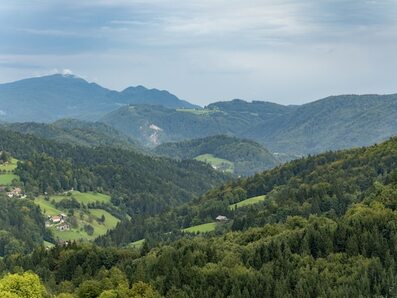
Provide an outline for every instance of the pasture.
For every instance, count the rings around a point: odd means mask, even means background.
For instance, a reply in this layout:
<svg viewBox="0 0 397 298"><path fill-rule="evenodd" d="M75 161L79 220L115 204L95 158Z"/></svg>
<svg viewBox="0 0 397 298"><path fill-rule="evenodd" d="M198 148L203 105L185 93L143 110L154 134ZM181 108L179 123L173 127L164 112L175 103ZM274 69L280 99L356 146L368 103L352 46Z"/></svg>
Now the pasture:
<svg viewBox="0 0 397 298"><path fill-rule="evenodd" d="M182 231L188 233L204 233L214 231L217 225L216 221L211 223L207 223L198 225L183 229Z"/></svg>
<svg viewBox="0 0 397 298"><path fill-rule="evenodd" d="M234 163L228 160L219 158L211 154L204 154L196 157L193 159L200 161L210 164L214 169L225 172L232 173L234 172Z"/></svg>
<svg viewBox="0 0 397 298"><path fill-rule="evenodd" d="M0 174L0 185L11 185L13 180L15 179L17 180L20 178L16 175L7 173L8 174Z"/></svg>
<svg viewBox="0 0 397 298"><path fill-rule="evenodd" d="M265 200L266 198L265 194L260 196L252 197L237 203L229 205L229 209L231 210L235 210L236 208L240 208L242 207L251 205L259 203Z"/></svg>

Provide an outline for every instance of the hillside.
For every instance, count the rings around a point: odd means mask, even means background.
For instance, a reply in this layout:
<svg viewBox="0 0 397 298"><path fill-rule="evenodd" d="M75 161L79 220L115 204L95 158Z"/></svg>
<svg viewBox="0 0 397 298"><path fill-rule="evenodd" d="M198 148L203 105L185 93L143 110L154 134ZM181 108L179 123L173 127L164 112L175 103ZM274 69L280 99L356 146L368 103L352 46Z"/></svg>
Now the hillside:
<svg viewBox="0 0 397 298"><path fill-rule="evenodd" d="M397 133L397 95L342 95L327 98L299 106L284 106L271 103L254 101L250 103L240 100L214 103L201 110L187 109L169 109L157 107L137 106L123 107L104 116L101 121L106 123L147 145L153 146L166 142L177 142L194 138L201 138L221 134L226 134L242 138L249 138L262 144L272 152L281 154L285 160L292 156L296 156L319 153L329 150L335 150L374 144L383 141Z"/></svg>
<svg viewBox="0 0 397 298"><path fill-rule="evenodd" d="M130 223L122 222L105 237L101 237L97 243L105 246L117 244L122 246L130 235L141 233L145 236L140 249L73 245L49 250L38 248L34 253L19 257L7 256L1 264L8 270L17 267L25 271L36 270L48 289L57 293L72 293L77 297L83 293L119 293L127 296L139 286L141 293L151 293L149 297L317 297L360 297L395 296L396 292L393 286L395 282L397 254L396 244L397 198L397 137L386 142L372 147L326 153L294 161L252 177L238 180L212 190L199 199L161 214L145 218L132 218ZM229 221L214 223L214 216L225 214ZM49 268L48 264L58 264Z"/></svg>
<svg viewBox="0 0 397 298"><path fill-rule="evenodd" d="M137 105L125 106L104 116L101 121L138 140L142 143L148 146L155 146L165 142L177 142L185 140L223 134L228 134L244 137L245 131L267 119L273 119L282 113L286 113L289 108L284 109L278 105L260 102L254 104L263 108L261 110L257 107L251 109L256 109L259 113L250 111L250 109L238 111L226 111L214 106L199 110L193 109L169 109L159 106ZM236 103L240 105L250 106L253 105L239 100L235 100L231 103Z"/></svg>
<svg viewBox="0 0 397 298"><path fill-rule="evenodd" d="M300 216L307 217L314 214L321 215L326 215L333 218L342 216L352 204L361 202L372 192L376 191L374 185L378 183L389 184L397 178L395 168L397 164L397 137L386 142L372 147L326 153L293 161L251 177L234 181L219 188L210 191L200 199L155 218L148 218L144 221L133 221L121 225L107 236L100 239L99 243L114 244L122 245L126 243L138 240L144 235L150 239L167 239L171 230L178 236L178 230L209 222L213 222L218 215L226 215L230 220L229 225L223 225L223 229L240 230L285 221L288 216ZM265 195L266 199L261 201L253 208L233 208L234 204L243 205L258 201L254 199Z"/></svg>
<svg viewBox="0 0 397 298"><path fill-rule="evenodd" d="M26 79L10 83L0 84L0 120L11 122L52 122L64 118L76 118L88 120L95 120L110 111L116 109L121 105L139 103L154 104L167 106L171 108L196 108L196 106L181 100L175 96L165 91L160 91L156 89L147 89L141 86L128 88L122 92L113 91L94 83L90 83L81 78L71 75L63 75L57 74L48 76Z"/></svg>
<svg viewBox="0 0 397 298"><path fill-rule="evenodd" d="M277 160L269 151L259 144L253 141L222 135L209 137L176 143L164 143L153 149L155 153L177 159L192 159L205 160L205 155L211 155L216 158L225 160L232 163L232 167L231 172L241 176L249 176L273 167L279 164ZM209 162L214 167L222 170L222 164L211 162L211 158Z"/></svg>
<svg viewBox="0 0 397 298"><path fill-rule="evenodd" d="M317 153L344 148L359 147L381 142L397 134L397 95L343 95L341 96L334 96L300 106L292 113L285 117L278 118L273 124L278 129L269 129L267 122L247 131L247 136L259 140L272 151L297 154L304 153Z"/></svg>
<svg viewBox="0 0 397 298"><path fill-rule="evenodd" d="M90 147L101 146L109 146L137 150L144 150L139 143L131 138L124 135L111 127L99 122L90 122L71 119L62 119L50 124L44 123L27 122L23 123L14 123L0 124L0 127L25 134L31 134L44 139L57 141L58 142Z"/></svg>
<svg viewBox="0 0 397 298"><path fill-rule="evenodd" d="M21 161L29 161L20 163L14 171L19 176L26 192L36 196L45 193L56 193L68 191L72 188L81 192L95 191L110 193L113 199L112 203L131 215L136 214L155 214L165 209L190 200L203 193L215 185L222 183L229 177L213 170L210 166L194 161L175 161L164 158L146 156L134 151L108 147L100 147L92 148L58 143L38 138L31 135L25 135L9 131L0 130L0 150L6 150Z"/></svg>

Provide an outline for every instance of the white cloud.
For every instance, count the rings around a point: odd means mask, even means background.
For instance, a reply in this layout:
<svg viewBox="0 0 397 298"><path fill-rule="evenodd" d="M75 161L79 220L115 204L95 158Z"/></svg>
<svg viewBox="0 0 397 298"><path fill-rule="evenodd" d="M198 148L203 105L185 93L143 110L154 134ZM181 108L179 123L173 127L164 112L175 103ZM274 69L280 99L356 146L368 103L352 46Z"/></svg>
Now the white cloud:
<svg viewBox="0 0 397 298"><path fill-rule="evenodd" d="M68 69L63 69L62 71L62 75L73 75L73 74L72 70Z"/></svg>

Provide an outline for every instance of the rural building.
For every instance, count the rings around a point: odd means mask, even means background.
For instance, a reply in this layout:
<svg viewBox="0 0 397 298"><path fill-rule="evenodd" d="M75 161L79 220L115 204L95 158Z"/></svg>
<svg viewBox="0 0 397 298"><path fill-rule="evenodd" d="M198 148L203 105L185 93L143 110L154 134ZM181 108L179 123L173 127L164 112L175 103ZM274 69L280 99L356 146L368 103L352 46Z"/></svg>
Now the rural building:
<svg viewBox="0 0 397 298"><path fill-rule="evenodd" d="M51 220L52 223L60 223L62 219L61 218L60 216L52 216L50 220Z"/></svg>
<svg viewBox="0 0 397 298"><path fill-rule="evenodd" d="M9 198L17 197L21 197L22 191L22 189L18 187L17 187L15 188L13 188L9 193L8 191L7 195Z"/></svg>
<svg viewBox="0 0 397 298"><path fill-rule="evenodd" d="M222 215L218 215L216 218L216 220L220 222L224 222L228 220L228 218L227 217Z"/></svg>

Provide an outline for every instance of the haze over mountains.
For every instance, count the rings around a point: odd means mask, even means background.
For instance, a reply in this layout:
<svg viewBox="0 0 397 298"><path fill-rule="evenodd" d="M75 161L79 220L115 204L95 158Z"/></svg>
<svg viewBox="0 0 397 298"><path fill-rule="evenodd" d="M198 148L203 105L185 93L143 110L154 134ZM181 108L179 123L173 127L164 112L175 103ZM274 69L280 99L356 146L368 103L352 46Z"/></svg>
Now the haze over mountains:
<svg viewBox="0 0 397 298"><path fill-rule="evenodd" d="M153 147L166 142L176 142L222 134L255 140L273 152L292 155L303 155L344 148L368 145L385 140L397 133L397 95L348 95L334 96L298 106L286 106L274 103L259 101L248 102L238 99L225 102L216 102L202 108L182 100L169 92L146 88L141 86L128 88L121 92L113 91L74 76L60 74L28 79L0 85L0 121L15 122L51 122L65 118L77 118L82 120L97 121L104 123L145 146Z"/></svg>

